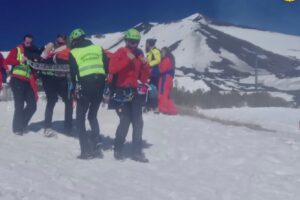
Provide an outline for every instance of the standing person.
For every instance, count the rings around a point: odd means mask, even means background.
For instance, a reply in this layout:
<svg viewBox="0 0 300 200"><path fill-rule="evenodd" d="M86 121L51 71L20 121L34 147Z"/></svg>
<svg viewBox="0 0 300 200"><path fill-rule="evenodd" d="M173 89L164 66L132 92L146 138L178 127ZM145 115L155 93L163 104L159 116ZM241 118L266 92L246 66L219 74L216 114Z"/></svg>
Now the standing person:
<svg viewBox="0 0 300 200"><path fill-rule="evenodd" d="M75 29L70 33L71 51L69 60L72 80L76 86L77 105L76 116L76 124L80 142L81 152L80 156L77 158L84 159L89 159L100 155L97 146L97 145L100 140L100 130L97 118L98 108L99 110L105 84L107 65L107 60L103 50L100 46L95 45L90 41L85 38L85 32L81 29ZM86 131L85 122L86 114L88 111L88 118L91 128L91 133L89 136Z"/></svg>
<svg viewBox="0 0 300 200"><path fill-rule="evenodd" d="M140 33L135 29L130 29L125 34L125 38L126 46L118 49L110 58L109 71L110 76L113 76L112 81L113 94L111 101L118 101L118 106L114 106L119 117L120 121L116 131L116 137L114 143L114 157L118 160L122 160L125 158L122 149L131 123L133 128L132 138L133 150L132 159L143 162L148 162L142 151L142 138L143 126L142 109L143 101L137 93L138 82L147 83L150 73L149 66L141 51L138 47L141 37ZM119 99L123 99L122 103Z"/></svg>
<svg viewBox="0 0 300 200"><path fill-rule="evenodd" d="M69 87L70 81L69 74L65 73L50 71L41 71L41 77L45 94L46 92L47 103L45 111L44 134L46 137L50 137L56 135L52 129L52 122L53 112L54 108L59 96L63 99L65 105L64 124L64 130L66 134L70 134L72 129L72 116L73 112L72 99L70 94ZM66 44L67 40L66 36L62 34L58 34L56 38L55 44L51 43L47 44L41 56L43 60L41 62L50 62L54 63L54 59L59 58L61 59L60 62L67 62L68 60L70 50L68 49ZM60 56L63 52L64 57Z"/></svg>
<svg viewBox="0 0 300 200"><path fill-rule="evenodd" d="M177 114L177 110L173 102L170 98L170 94L173 87L173 80L175 73L175 59L173 55L167 47L163 47L161 51L162 56L162 60L160 64L159 65L159 70L160 74L159 78L158 95L158 106L159 112L166 114L172 115L176 115Z"/></svg>
<svg viewBox="0 0 300 200"><path fill-rule="evenodd" d="M146 40L146 49L148 62L150 66L151 69L150 84L156 87L157 90L158 86L159 76L159 71L158 66L161 61L161 54L159 50L160 49L157 49L155 45L156 43L156 39L151 38ZM146 110L152 110L156 111L157 109L158 104L158 100L156 99L149 99L146 106Z"/></svg>
<svg viewBox="0 0 300 200"><path fill-rule="evenodd" d="M37 95L37 88L35 80L35 75L31 69L26 63L27 60L33 60L39 57L40 52L33 44L33 36L29 35L25 35L23 39L23 43L19 45L15 48L11 50L8 56L5 61L5 65L12 65L12 71L10 84L13 92L15 109L14 113L13 122L13 132L17 135L22 135L27 127L29 122L36 110L37 104L36 105ZM25 102L26 106L24 108Z"/></svg>

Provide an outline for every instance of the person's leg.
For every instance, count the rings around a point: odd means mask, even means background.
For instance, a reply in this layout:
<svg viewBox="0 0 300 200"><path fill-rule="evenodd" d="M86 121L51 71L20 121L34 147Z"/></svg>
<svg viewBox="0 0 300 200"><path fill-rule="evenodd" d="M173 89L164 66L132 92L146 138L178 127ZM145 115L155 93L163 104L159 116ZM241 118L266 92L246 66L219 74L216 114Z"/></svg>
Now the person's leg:
<svg viewBox="0 0 300 200"><path fill-rule="evenodd" d="M159 81L158 90L158 104L159 112L164 113L167 111L166 105L167 103L168 95L166 91L166 76L162 76Z"/></svg>
<svg viewBox="0 0 300 200"><path fill-rule="evenodd" d="M52 122L53 112L55 105L58 100L57 89L57 84L54 78L51 77L46 75L43 75L42 78L43 87L46 95L47 101L45 112L45 121L44 123L45 129L51 128L52 126Z"/></svg>
<svg viewBox="0 0 300 200"><path fill-rule="evenodd" d="M177 110L173 102L170 98L170 93L172 89L173 85L173 81L171 76L167 75L160 80L159 101L159 112L166 114L175 115L177 114Z"/></svg>
<svg viewBox="0 0 300 200"><path fill-rule="evenodd" d="M12 78L10 83L11 85L12 90L14 99L14 105L15 107L13 119L13 132L15 133L22 134L23 130L23 126L24 108L25 97L24 86L25 83L15 78Z"/></svg>
<svg viewBox="0 0 300 200"><path fill-rule="evenodd" d="M131 122L131 118L130 107L129 103L126 103L123 107L116 110L120 121L116 131L116 134L114 142L114 150L117 152L121 152L127 135L128 133L129 127Z"/></svg>
<svg viewBox="0 0 300 200"><path fill-rule="evenodd" d="M170 96L171 94L171 92L173 88L173 79L172 77L168 75L167 78L166 84L167 96L167 102L168 114L172 115L176 115L177 113L177 109L175 105Z"/></svg>
<svg viewBox="0 0 300 200"><path fill-rule="evenodd" d="M3 68L1 68L2 72L2 83L7 83L7 74L5 69Z"/></svg>
<svg viewBox="0 0 300 200"><path fill-rule="evenodd" d="M67 78L62 78L59 80L58 91L59 95L61 96L64 102L65 106L64 123L65 132L70 133L72 129L72 120L73 110L72 99L71 95L69 95Z"/></svg>
<svg viewBox="0 0 300 200"><path fill-rule="evenodd" d="M100 153L100 149L98 148L97 148L101 141L100 130L99 123L97 117L98 112L102 99L105 81L105 77L102 78L98 77L91 81L86 83L86 89L88 97L90 101L90 103L88 111L88 118L91 129L91 131L89 135L89 140L91 147L92 151L96 153Z"/></svg>
<svg viewBox="0 0 300 200"><path fill-rule="evenodd" d="M79 138L79 140L81 151L81 156L83 156L87 155L91 153L91 150L89 145L88 138L86 131L85 122L86 115L89 105L89 101L87 97L83 96L81 96L79 100L78 98L77 104L76 115L76 125Z"/></svg>
<svg viewBox="0 0 300 200"><path fill-rule="evenodd" d="M26 90L25 98L26 106L24 110L23 127L24 128L26 128L27 127L30 120L36 111L37 107L36 99L34 93L33 89L31 88L30 84L29 84L25 86Z"/></svg>
<svg viewBox="0 0 300 200"><path fill-rule="evenodd" d="M138 96L137 95L131 104L131 113L130 111L132 122L133 131L132 138L132 142L134 149L138 150L142 148L142 140L143 124L142 107L142 103Z"/></svg>
<svg viewBox="0 0 300 200"><path fill-rule="evenodd" d="M147 103L147 107L154 110L157 108L158 104L158 99L149 99ZM154 85L158 90L159 77L151 77L150 82L151 85Z"/></svg>
<svg viewBox="0 0 300 200"><path fill-rule="evenodd" d="M148 162L148 160L145 156L142 150L143 146L142 136L143 132L143 126L142 105L142 100L141 98L140 100L138 95L133 101L131 105L131 116L133 129L132 138L132 148L133 146L132 153L132 159L141 162Z"/></svg>
<svg viewBox="0 0 300 200"><path fill-rule="evenodd" d="M99 124L97 117L97 116L101 101L101 98L93 98L92 100L91 98L91 103L88 110L88 118L91 129L91 133L89 135L89 140L91 147L92 151L98 150L97 149L97 145L99 145L101 140Z"/></svg>

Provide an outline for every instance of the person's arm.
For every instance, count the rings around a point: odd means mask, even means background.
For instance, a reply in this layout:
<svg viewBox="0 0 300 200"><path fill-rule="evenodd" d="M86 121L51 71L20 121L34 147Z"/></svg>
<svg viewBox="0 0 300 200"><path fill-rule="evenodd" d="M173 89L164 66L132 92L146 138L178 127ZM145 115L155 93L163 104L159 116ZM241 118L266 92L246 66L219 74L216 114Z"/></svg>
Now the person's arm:
<svg viewBox="0 0 300 200"><path fill-rule="evenodd" d="M141 66L140 77L140 81L144 84L148 83L148 81L150 77L150 68L149 64L145 63Z"/></svg>
<svg viewBox="0 0 300 200"><path fill-rule="evenodd" d="M76 78L79 74L77 63L75 59L71 53L69 55L69 61L70 71L71 79L73 86L75 86L77 81L76 82Z"/></svg>
<svg viewBox="0 0 300 200"><path fill-rule="evenodd" d="M39 49L35 46L31 46L29 47L24 47L24 56L26 56L29 60L34 61L39 60L41 52L40 49Z"/></svg>
<svg viewBox="0 0 300 200"><path fill-rule="evenodd" d="M107 56L105 52L102 50L103 54L103 59L102 57L105 72L105 74L108 74L109 73L108 70L109 61Z"/></svg>
<svg viewBox="0 0 300 200"><path fill-rule="evenodd" d="M149 62L149 65L152 67L159 65L159 64L161 61L161 55L159 50L157 49L153 49L152 52L154 59Z"/></svg>
<svg viewBox="0 0 300 200"><path fill-rule="evenodd" d="M13 66L20 65L20 63L17 59L17 49L15 48L11 50L8 55L4 62L4 65L11 65Z"/></svg>
<svg viewBox="0 0 300 200"><path fill-rule="evenodd" d="M128 54L130 54L130 52L127 52L123 49L119 49L118 51L111 56L109 64L109 73L111 74L115 74L124 69L130 66L132 61L129 57Z"/></svg>

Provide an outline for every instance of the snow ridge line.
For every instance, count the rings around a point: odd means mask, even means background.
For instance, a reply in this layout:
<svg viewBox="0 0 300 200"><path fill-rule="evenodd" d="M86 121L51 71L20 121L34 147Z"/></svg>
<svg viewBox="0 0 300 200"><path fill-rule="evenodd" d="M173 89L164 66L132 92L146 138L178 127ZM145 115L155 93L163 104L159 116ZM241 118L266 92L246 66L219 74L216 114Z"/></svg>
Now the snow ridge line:
<svg viewBox="0 0 300 200"><path fill-rule="evenodd" d="M191 116L196 118L208 120L214 122L227 126L244 127L253 130L258 131L262 131L274 133L278 132L276 130L268 129L256 124L248 123L244 123L228 120L221 119L213 117L208 116L202 113L201 113L194 109L189 107L179 106L177 104L178 111L180 115Z"/></svg>

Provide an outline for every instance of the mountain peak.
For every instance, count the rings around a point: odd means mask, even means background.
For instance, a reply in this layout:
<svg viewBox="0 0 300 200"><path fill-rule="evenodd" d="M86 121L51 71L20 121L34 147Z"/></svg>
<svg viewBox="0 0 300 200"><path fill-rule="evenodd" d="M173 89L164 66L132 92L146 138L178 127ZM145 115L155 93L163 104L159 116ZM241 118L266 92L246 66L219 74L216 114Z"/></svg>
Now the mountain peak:
<svg viewBox="0 0 300 200"><path fill-rule="evenodd" d="M194 20L198 18L203 18L205 17L201 14L199 13L195 13L185 18L185 20Z"/></svg>
<svg viewBox="0 0 300 200"><path fill-rule="evenodd" d="M194 14L189 16L183 19L183 21L191 21L195 22L202 23L206 24L210 22L210 20L206 17L200 13L196 13Z"/></svg>

